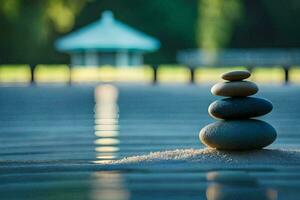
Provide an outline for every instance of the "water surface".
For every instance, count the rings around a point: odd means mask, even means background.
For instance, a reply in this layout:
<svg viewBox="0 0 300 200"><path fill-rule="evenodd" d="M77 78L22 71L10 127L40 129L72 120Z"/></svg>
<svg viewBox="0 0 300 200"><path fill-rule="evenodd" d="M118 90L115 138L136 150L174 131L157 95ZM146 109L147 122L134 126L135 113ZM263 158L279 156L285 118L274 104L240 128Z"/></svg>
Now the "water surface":
<svg viewBox="0 0 300 200"><path fill-rule="evenodd" d="M225 168L205 165L193 166L165 164L153 168L149 167L121 169L103 168L101 164L108 160L120 159L127 156L141 155L156 151L161 151L185 148L203 148L198 139L198 133L200 128L213 121L207 114L208 105L217 98L211 95L209 91L209 86L184 86L118 85L100 85L96 86L44 86L22 87L0 87L0 94L0 181L1 199L111 199L115 200L140 199L232 199L232 193L252 199L297 199L300 194L300 167L296 166L274 165L258 166L225 169L233 177L231 182L210 181L208 177L210 173L224 173ZM294 86L261 86L260 91L256 96L265 97L272 101L274 105L273 112L261 118L274 125L278 132L278 139L269 148L300 149L300 106L299 102L300 94L300 87ZM258 183L255 187L247 185L242 187L239 180L234 180L234 173L245 173ZM262 196L250 196L254 193Z"/></svg>

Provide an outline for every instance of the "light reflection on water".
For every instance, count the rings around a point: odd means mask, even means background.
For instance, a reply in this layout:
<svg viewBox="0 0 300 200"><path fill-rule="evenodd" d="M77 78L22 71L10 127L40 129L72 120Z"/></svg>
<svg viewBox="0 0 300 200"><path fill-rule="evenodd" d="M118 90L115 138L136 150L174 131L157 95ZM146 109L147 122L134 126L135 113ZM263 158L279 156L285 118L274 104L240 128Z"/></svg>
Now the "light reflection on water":
<svg viewBox="0 0 300 200"><path fill-rule="evenodd" d="M94 164L105 163L118 158L118 153L120 150L119 146L118 146L120 142L118 138L119 132L118 120L119 118L119 110L117 101L118 99L118 90L115 86L106 84L108 85L101 85L95 88L95 127L94 125L96 139L94 141L95 146L96 158L93 162ZM117 171L99 171L92 174L92 186L90 195L91 199L96 200L125 200L129 199L130 194L126 187L121 172Z"/></svg>
<svg viewBox="0 0 300 200"><path fill-rule="evenodd" d="M119 110L117 102L118 98L118 90L115 86L106 84L107 85L101 85L95 88L95 109L94 107L95 115L95 127L94 125L96 140L95 138L94 144L96 145L95 149L96 155L96 159L93 163L103 163L117 158L118 156L119 149L118 145L120 142L118 138L119 131L118 122L119 114Z"/></svg>

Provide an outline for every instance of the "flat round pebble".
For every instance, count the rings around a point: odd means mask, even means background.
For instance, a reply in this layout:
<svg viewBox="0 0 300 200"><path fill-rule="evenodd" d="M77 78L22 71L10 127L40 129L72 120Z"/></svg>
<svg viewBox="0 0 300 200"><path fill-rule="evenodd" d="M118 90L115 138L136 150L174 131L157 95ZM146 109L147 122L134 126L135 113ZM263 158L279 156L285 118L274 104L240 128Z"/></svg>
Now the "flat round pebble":
<svg viewBox="0 0 300 200"><path fill-rule="evenodd" d="M248 97L237 97L233 98L227 98L215 101L211 103L208 109L209 114L213 117L219 119L242 119L256 117L264 115L270 112L273 108L272 104L271 102L267 100L262 98Z"/></svg>
<svg viewBox="0 0 300 200"><path fill-rule="evenodd" d="M252 75L251 74L249 71L245 70L237 70L233 71L227 72L221 75L221 78L225 80L232 81L240 81L248 78Z"/></svg>
<svg viewBox="0 0 300 200"><path fill-rule="evenodd" d="M255 83L248 81L236 81L232 82L221 82L214 85L211 89L211 93L218 96L237 97L244 97L252 95L257 93L258 91L258 87Z"/></svg>
<svg viewBox="0 0 300 200"><path fill-rule="evenodd" d="M200 131L199 136L201 142L207 146L221 150L251 150L260 149L269 145L275 140L277 135L275 129L269 124L263 121L252 119L247 119L245 120L230 120L220 121L213 123L206 126Z"/></svg>

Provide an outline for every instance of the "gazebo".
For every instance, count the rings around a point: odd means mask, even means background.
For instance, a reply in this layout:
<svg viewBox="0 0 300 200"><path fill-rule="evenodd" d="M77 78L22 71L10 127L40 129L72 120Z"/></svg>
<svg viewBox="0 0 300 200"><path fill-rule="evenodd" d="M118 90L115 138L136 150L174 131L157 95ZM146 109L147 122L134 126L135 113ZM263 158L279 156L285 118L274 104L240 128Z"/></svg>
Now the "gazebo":
<svg viewBox="0 0 300 200"><path fill-rule="evenodd" d="M156 39L132 28L129 26L115 19L114 19L112 11L103 11L101 19L67 35L57 40L55 44L58 51L65 52L71 55L71 66L99 66L103 65L122 66L137 66L143 64L143 54L155 51L160 48L160 42Z"/></svg>

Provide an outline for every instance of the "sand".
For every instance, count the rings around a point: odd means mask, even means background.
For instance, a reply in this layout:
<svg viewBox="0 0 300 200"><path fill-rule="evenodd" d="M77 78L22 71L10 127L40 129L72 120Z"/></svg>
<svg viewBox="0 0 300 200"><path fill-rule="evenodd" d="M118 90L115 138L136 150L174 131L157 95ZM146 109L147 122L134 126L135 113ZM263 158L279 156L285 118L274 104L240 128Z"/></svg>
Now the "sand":
<svg viewBox="0 0 300 200"><path fill-rule="evenodd" d="M249 165L253 164L266 165L300 165L300 150L276 149L268 149L253 151L244 151L240 152L234 151L218 151L214 149L181 149L166 151L154 152L144 155L121 158L120 160L108 161L104 165L139 165L171 163L194 163L216 165L222 164L222 166L227 165Z"/></svg>

